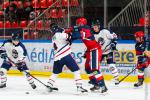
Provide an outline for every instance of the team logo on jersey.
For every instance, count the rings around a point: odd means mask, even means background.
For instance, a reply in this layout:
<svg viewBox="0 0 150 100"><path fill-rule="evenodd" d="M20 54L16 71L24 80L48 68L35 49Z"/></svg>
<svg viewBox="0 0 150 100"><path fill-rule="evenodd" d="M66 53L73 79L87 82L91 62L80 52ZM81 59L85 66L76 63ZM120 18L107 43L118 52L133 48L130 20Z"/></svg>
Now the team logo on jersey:
<svg viewBox="0 0 150 100"><path fill-rule="evenodd" d="M98 39L98 43L100 43L102 45L105 43L104 38L100 37Z"/></svg>
<svg viewBox="0 0 150 100"><path fill-rule="evenodd" d="M13 49L12 51L12 55L15 59L18 58L18 54L17 50Z"/></svg>

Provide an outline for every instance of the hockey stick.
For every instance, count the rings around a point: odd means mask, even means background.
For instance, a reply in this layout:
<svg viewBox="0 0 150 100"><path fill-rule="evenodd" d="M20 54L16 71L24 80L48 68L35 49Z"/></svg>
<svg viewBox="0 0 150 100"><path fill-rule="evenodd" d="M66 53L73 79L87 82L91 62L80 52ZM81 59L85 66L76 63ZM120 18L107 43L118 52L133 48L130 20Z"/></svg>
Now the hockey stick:
<svg viewBox="0 0 150 100"><path fill-rule="evenodd" d="M48 91L51 92L53 91L51 90L59 90L57 88L53 88L47 85L35 77L25 70L22 71L29 75L37 81L43 85L50 90ZM15 64L17 63L15 63L8 57L5 57L9 59L8 60L16 66L18 67L20 67Z"/></svg>
<svg viewBox="0 0 150 100"><path fill-rule="evenodd" d="M114 84L117 85L119 84L124 80L132 73L136 70L136 66L132 71L128 73L125 77L118 81L120 82L116 83Z"/></svg>

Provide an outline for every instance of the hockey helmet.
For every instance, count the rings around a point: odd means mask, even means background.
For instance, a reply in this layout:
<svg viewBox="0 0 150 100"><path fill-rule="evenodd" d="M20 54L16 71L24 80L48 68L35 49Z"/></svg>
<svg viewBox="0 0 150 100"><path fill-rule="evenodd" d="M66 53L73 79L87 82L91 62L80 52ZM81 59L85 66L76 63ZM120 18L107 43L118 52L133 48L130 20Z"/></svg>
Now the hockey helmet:
<svg viewBox="0 0 150 100"><path fill-rule="evenodd" d="M12 38L10 38L14 41L19 41L20 39L20 34L18 33L12 33Z"/></svg>
<svg viewBox="0 0 150 100"><path fill-rule="evenodd" d="M133 35L136 37L144 37L144 32L142 31L138 31Z"/></svg>
<svg viewBox="0 0 150 100"><path fill-rule="evenodd" d="M100 25L100 20L97 19L97 20L92 21L92 26L98 25L99 27Z"/></svg>
<svg viewBox="0 0 150 100"><path fill-rule="evenodd" d="M76 20L76 25L86 25L87 23L87 19L83 17L79 18Z"/></svg>
<svg viewBox="0 0 150 100"><path fill-rule="evenodd" d="M63 29L59 27L56 23L52 23L51 22L50 27L51 32L55 33L58 32L62 32L63 30Z"/></svg>

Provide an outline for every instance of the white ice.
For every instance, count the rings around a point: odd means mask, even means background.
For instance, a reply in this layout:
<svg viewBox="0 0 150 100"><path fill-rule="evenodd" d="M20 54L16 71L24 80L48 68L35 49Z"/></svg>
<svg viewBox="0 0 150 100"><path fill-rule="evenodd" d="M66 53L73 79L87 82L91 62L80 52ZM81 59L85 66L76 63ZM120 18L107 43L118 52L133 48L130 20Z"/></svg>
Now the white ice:
<svg viewBox="0 0 150 100"><path fill-rule="evenodd" d="M56 92L56 91L49 93L47 91L45 87L38 82L36 80L35 82L37 85L37 89L33 90L30 86L26 80L23 76L8 76L7 87L2 89L0 89L0 100L40 100L145 100L146 96L149 98L146 100L150 100L150 83L149 86L148 86L144 84L144 86L140 88L136 88L136 90L133 86L133 83L121 83L117 86L114 85L111 81L107 81L106 84L108 88L109 89L108 94L104 95L101 94L97 92L98 93L91 93L90 90L87 94L83 94L77 95L76 90L75 84L73 79L62 79L58 78L57 81L59 89L60 90ZM84 87L88 89L88 91L90 87L87 83L87 80L84 80ZM37 77L39 79L43 82L46 83L48 79L49 78L45 78ZM149 96L145 95L147 90L148 90L148 95ZM146 91L145 86L149 87L148 88ZM29 92L29 94L26 94L26 92Z"/></svg>

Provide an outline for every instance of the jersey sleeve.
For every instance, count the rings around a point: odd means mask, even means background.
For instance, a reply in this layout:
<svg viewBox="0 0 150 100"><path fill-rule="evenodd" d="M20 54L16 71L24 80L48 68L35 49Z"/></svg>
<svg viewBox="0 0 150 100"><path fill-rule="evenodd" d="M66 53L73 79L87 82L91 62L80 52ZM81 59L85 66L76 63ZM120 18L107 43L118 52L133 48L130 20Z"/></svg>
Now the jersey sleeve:
<svg viewBox="0 0 150 100"><path fill-rule="evenodd" d="M20 46L22 47L23 51L23 56L27 56L27 51L24 45L20 42Z"/></svg>
<svg viewBox="0 0 150 100"><path fill-rule="evenodd" d="M67 40L69 37L70 36L66 33L64 32L59 34L58 33L57 37L63 39L63 40Z"/></svg>

